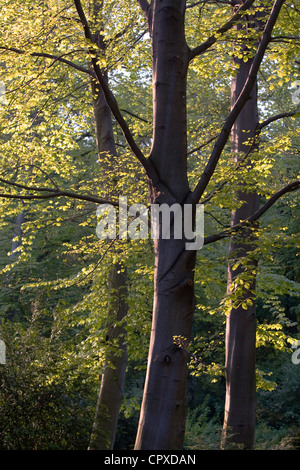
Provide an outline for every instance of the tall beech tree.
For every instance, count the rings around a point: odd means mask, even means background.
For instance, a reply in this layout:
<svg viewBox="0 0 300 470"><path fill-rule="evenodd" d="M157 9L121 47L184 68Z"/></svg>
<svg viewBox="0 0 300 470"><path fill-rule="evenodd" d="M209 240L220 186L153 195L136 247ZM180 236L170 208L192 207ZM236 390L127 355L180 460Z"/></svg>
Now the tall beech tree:
<svg viewBox="0 0 300 470"><path fill-rule="evenodd" d="M228 279L228 295L239 288L240 292L235 296L227 317L226 332L226 359L225 363L226 379L226 396L224 416L224 427L222 443L224 449L233 444L240 445L247 449L252 449L254 440L256 409L256 375L255 364L256 330L255 273L257 263L255 258L251 260L251 254L255 245L255 225L243 229L236 234L231 236L229 252ZM257 149L256 134L258 123L257 90L257 80L256 80L247 101L232 127L231 140L231 145L233 156L237 164L246 159L251 163L251 153ZM245 44L242 48L236 46L242 58L233 57L238 70L232 80L231 91L231 106L234 106L247 80L253 62L252 58L245 57L249 50ZM240 203L240 207L233 211L231 223L233 226L246 219L259 209L259 195L241 186L237 192L237 197ZM244 27L251 30L251 23L244 19ZM259 20L252 17L252 27L254 22ZM242 282L239 286L237 279Z"/></svg>
<svg viewBox="0 0 300 470"><path fill-rule="evenodd" d="M274 0L267 16L251 61L243 73L243 84L237 92L228 115L222 125L208 159L203 168L199 169L198 183L192 188L188 176L187 95L187 81L189 65L222 41L255 2L247 0L232 14L226 4L229 19L204 41L194 47L187 45L185 16L187 6L193 7L183 0L137 0L146 21L152 49L153 127L152 146L148 156L138 141L119 107L115 94L108 83L98 36L89 17L88 4L79 0L74 0L74 8L70 11L77 14L76 26L73 31L74 35L80 33L84 39L76 61L76 51L72 51L74 59L65 58L69 52L47 50L46 44L41 43L32 51L26 51L29 59L39 59L70 67L96 81L115 120L134 157L141 164L148 186L150 204L178 205L203 203L220 188L212 189L211 183L219 164L224 149L229 141L232 129L241 114L247 107L255 86L258 72L272 38L272 32L285 0ZM161 230L159 238L154 240L154 291L151 334L145 385L136 440L135 449L182 449L185 429L186 410L187 349L173 340L181 336L187 344L190 338L195 304L194 271L197 254L196 250L186 250L186 238L178 239L171 233L170 239L162 239ZM37 199L71 198L96 204L109 203L117 205L115 194L103 194L106 189L99 188L99 194L92 194L56 187L25 184L1 177L1 182L4 186L14 188L14 192L1 192L0 196L27 201ZM259 207L255 204L247 214L240 214L229 229L204 237L204 246L246 229L250 231L261 216L282 196L300 188L300 180L294 179L276 191ZM11 44L0 47L9 54L25 55L24 49ZM87 65L82 58L83 48ZM109 164L114 165L113 154Z"/></svg>
<svg viewBox="0 0 300 470"><path fill-rule="evenodd" d="M271 33L283 3L282 1L275 2L265 26L263 34L252 63L243 84L227 118L198 184L192 193L189 187L186 170L186 80L189 61L204 52L217 39L213 36L200 46L190 50L185 42L184 25L185 2L161 2L155 1L150 5L140 2L147 16L152 42L153 66L153 105L154 121L153 146L147 163L142 161L148 174L151 202L172 204L176 202L182 204L190 202L199 202L214 172L223 149L229 137L231 129L250 97L255 83L258 70L271 37ZM155 245L155 294L153 310L153 325L149 353L147 374L138 432L136 442L136 449L174 449L182 447L184 434L185 412L186 353L183 348L177 347L172 339L178 335L190 339L192 315L194 309L193 272L195 265L195 253L186 251L184 247L185 240L170 240L156 240ZM231 229L233 231L245 221L254 222L258 219L259 209L253 205L251 214L241 218ZM249 7L251 2L244 2L235 15L235 20L241 15L243 10ZM295 187L299 187L299 182L295 182ZM230 27L228 23L223 29ZM206 243L213 240L209 238Z"/></svg>
<svg viewBox="0 0 300 470"><path fill-rule="evenodd" d="M126 270L121 263L117 263L112 266L108 282L111 293L111 305L109 309L107 323L107 346L106 361L101 379L101 384L96 409L94 423L89 446L89 450L98 450L113 449L117 428L120 407L123 395L127 363L126 336L124 321L127 313L126 294ZM100 163L104 154L106 165L102 164L101 172L105 175L117 160L117 153L112 124L111 112L101 88L93 78L91 84L93 99L95 122L95 133ZM95 33L95 40L101 53L105 58L105 44L101 29L101 21ZM98 21L102 16L102 2L95 2L91 4L93 10L92 17ZM108 84L108 71L104 71L105 78ZM109 180L106 190L109 194ZM107 174L106 179L110 180Z"/></svg>
<svg viewBox="0 0 300 470"><path fill-rule="evenodd" d="M112 266L108 281L109 289L111 293L111 305L109 309L107 321L107 355L106 362L101 379L101 384L97 403L94 423L89 448L91 450L104 450L113 448L117 427L119 412L123 394L126 371L127 356L126 347L126 332L124 323L127 311L126 298L126 269L120 262ZM100 89L93 80L92 87L94 106L96 139L100 162L103 154L112 161L117 158L117 155L112 126L111 113L101 88ZM101 169L105 173L106 168Z"/></svg>
<svg viewBox="0 0 300 470"><path fill-rule="evenodd" d="M228 293L232 300L227 316L226 329L226 358L225 362L226 380L226 394L222 443L222 448L229 448L234 445L244 449L252 449L254 444L256 417L256 316L256 302L257 242L257 234L254 226L244 228L230 237L227 289ZM270 121L259 123L258 102L258 84L256 79L249 98L232 127L231 138L231 149L234 160L238 166L247 163L248 167L252 165L251 158L258 149L260 131L271 122L292 116L294 112L275 115ZM231 106L233 107L247 81L253 61L250 42L235 46L234 62L236 66L236 75L232 78L231 91ZM258 210L260 202L260 195L245 183L237 184L236 196L241 206L232 211L231 223L233 227L249 217ZM259 33L263 28L263 19L272 3L265 2L263 9L256 12L253 16L247 15L242 23L236 27L237 31L246 28L250 33L254 29Z"/></svg>

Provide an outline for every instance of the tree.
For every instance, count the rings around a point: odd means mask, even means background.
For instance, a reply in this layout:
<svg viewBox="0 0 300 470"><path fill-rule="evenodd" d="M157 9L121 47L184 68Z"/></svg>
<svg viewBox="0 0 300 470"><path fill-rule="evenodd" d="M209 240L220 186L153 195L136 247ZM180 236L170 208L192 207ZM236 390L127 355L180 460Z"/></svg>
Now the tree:
<svg viewBox="0 0 300 470"><path fill-rule="evenodd" d="M194 307L193 290L193 272L195 264L195 253L187 253L176 240L166 242L158 240L156 246L155 300L153 314L153 326L148 363L148 368L140 421L136 444L136 449L149 448L181 448L183 440L185 413L185 387L186 373L184 351L173 344L172 337L179 335L190 339L192 312ZM160 203L165 202L170 205L175 201L182 203L187 202L191 196L186 176L186 136L185 121L186 71L188 67L188 61L205 50L206 45L198 46L189 53L184 36L184 19L185 1L181 5L167 4L165 8L155 2L148 7L142 2L151 26L153 58L153 75L154 131L152 151L148 161L153 161L160 178L154 189L150 186L151 202L157 202L156 194L160 191ZM207 165L192 195L192 199L194 203L199 201L212 176L231 129L250 96L254 85L258 69L266 49L274 25L283 2L275 2L265 27L264 33L243 88L231 111L219 136ZM243 220L255 221L259 211L254 206L252 215ZM170 119L175 115L169 111L177 109L176 119ZM159 189L163 182L167 185L167 189ZM246 1L242 7L247 8Z"/></svg>
<svg viewBox="0 0 300 470"><path fill-rule="evenodd" d="M109 276L109 287L112 299L107 321L107 356L102 377L91 438L88 450L98 450L113 449L117 427L120 406L122 401L126 371L127 358L125 320L127 311L126 296L126 268L119 262L112 266ZM117 162L117 154L112 125L111 113L101 89L93 79L91 85L93 97L96 139L99 157L99 162L103 161L103 155L106 163L102 164L102 170L108 180L109 169ZM105 42L99 27L95 34L95 39L101 53L105 58ZM93 7L93 17L97 19L102 16L101 3L94 2ZM110 184L106 184L106 189L109 195ZM108 84L107 72L105 77Z"/></svg>
<svg viewBox="0 0 300 470"><path fill-rule="evenodd" d="M242 230L230 239L228 274L228 294L232 294L231 306L227 315L226 340L226 393L225 412L222 445L225 448L236 445L246 449L252 449L254 444L256 416L256 374L255 361L256 339L256 296L255 291L257 267L257 236L255 226ZM257 80L249 99L234 124L231 138L233 155L239 166L248 159L248 166L251 167L251 155L258 150L259 135L265 126L279 119L290 117L293 113L282 113L275 116L270 120L259 124L258 111ZM246 82L252 64L251 51L251 46L243 44L241 49L234 58L238 68L231 87L231 101L234 105ZM242 205L232 212L232 225L238 224L242 220L246 219L259 208L260 198L259 193L251 191L246 183L241 184L237 194L238 200ZM247 28L251 35L251 27L261 31L263 11L257 12L253 18L245 19Z"/></svg>
<svg viewBox="0 0 300 470"><path fill-rule="evenodd" d="M226 332L226 359L225 363L226 379L226 397L224 415L224 428L222 442L223 449L233 444L240 445L247 449L253 449L256 412L256 375L255 364L256 324L255 277L257 261L251 254L255 245L255 226L245 228L235 235L231 235L229 253L228 276L228 294L241 289L232 302L232 307L227 315ZM251 165L251 152L257 150L256 133L258 125L257 92L257 82L256 80L249 98L233 125L231 137L231 147L236 164L247 158ZM240 207L233 211L231 222L233 226L248 218L259 208L259 195L255 192L251 192L241 184L237 194ZM250 52L246 45L236 52L244 57L240 58L233 57L238 68L231 86L231 103L233 107L245 84L252 64L252 57L246 57ZM251 31L251 25L247 22L245 26ZM251 21L258 22L258 16Z"/></svg>
<svg viewBox="0 0 300 470"><path fill-rule="evenodd" d="M182 207L187 204L195 205L210 198L211 185L223 151L228 141L232 127L250 97L260 66L271 40L271 35L284 1L275 0L268 17L243 88L239 96L220 129L212 151L200 174L195 189L190 188L187 167L187 120L186 116L187 76L190 63L219 43L254 2L246 0L234 14L205 41L193 48L188 47L185 34L186 0L155 0L150 3L144 0L138 2L146 17L152 50L153 98L153 138L149 157L145 157L146 146L140 145L120 110L115 95L107 82L102 64L103 59L96 40L92 24L88 17L88 7L78 0L73 0L85 39L81 46L92 65L92 69L66 58L62 51L45 52L40 46L30 54L32 58L39 58L72 67L98 81L112 114L133 154L144 170L144 177L148 184L150 203L171 206L176 203ZM173 232L170 239L159 238L154 240L155 267L152 327L145 387L135 449L181 449L183 444L186 410L187 353L185 348L175 342L174 337L182 337L188 342L190 338L195 304L194 287L194 271L196 259L196 250L186 250L187 238L176 239ZM2 179L3 184L30 192L25 194L2 192L1 197L28 200L65 197L99 204L110 202L115 205L115 200L65 189L17 183L7 179ZM288 182L267 199L263 205L240 222L229 228L205 238L204 245L215 242L253 224L282 196L299 188L300 182L296 179ZM24 51L10 44L4 48L8 52L22 55ZM77 23L73 33L78 34Z"/></svg>

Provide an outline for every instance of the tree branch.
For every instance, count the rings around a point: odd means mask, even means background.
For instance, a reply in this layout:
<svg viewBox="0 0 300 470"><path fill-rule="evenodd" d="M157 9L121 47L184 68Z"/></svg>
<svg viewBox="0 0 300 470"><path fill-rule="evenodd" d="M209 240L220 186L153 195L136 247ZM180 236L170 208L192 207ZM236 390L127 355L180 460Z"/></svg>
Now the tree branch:
<svg viewBox="0 0 300 470"><path fill-rule="evenodd" d="M260 132L262 128L277 120L282 119L287 117L291 117L295 115L296 113L296 111L292 111L294 112L287 112L278 114L273 116L258 124L257 128L258 129L256 130Z"/></svg>
<svg viewBox="0 0 300 470"><path fill-rule="evenodd" d="M59 191L59 190L56 186L56 189L52 188L47 188L30 186L23 184L14 182L10 180L5 179L1 177L0 178L0 182L19 188L33 191L44 192L55 191Z"/></svg>
<svg viewBox="0 0 300 470"><path fill-rule="evenodd" d="M120 202L105 199L97 196L91 195L85 195L70 191L62 190L58 188L51 188L30 186L23 184L0 178L0 182L22 189L39 192L44 192L48 194L38 195L34 194L30 195L13 194L5 193L1 193L0 197L18 199L48 199L54 197L61 197L63 196L75 199L82 200L99 204L109 204L118 207Z"/></svg>
<svg viewBox="0 0 300 470"><path fill-rule="evenodd" d="M275 0L273 7L265 27L260 44L259 45L247 78L244 86L231 111L227 117L208 162L200 179L193 193L193 202L196 203L200 200L213 174L223 150L227 142L233 125L235 121L249 97L257 76L258 71L271 37L271 33L279 14L281 8L285 0Z"/></svg>
<svg viewBox="0 0 300 470"><path fill-rule="evenodd" d="M37 194L29 195L14 194L6 193L0 193L0 198L14 199L25 200L32 200L37 199L41 200L45 199L50 199L56 197L68 197L74 199L81 200L98 204L107 204L112 205L119 208L119 202L109 200L90 195L82 195L68 191L61 190L63 191L52 190L51 194L35 195Z"/></svg>
<svg viewBox="0 0 300 470"><path fill-rule="evenodd" d="M243 16L245 12L254 2L254 0L246 0L232 17L223 25L216 31L216 33L211 36L203 43L190 51L190 61L196 57L203 53L214 44L217 40L217 36L223 34L233 27L239 19Z"/></svg>
<svg viewBox="0 0 300 470"><path fill-rule="evenodd" d="M147 17L148 11L150 6L147 0L137 0L137 1L139 4L142 10L146 17Z"/></svg>
<svg viewBox="0 0 300 470"><path fill-rule="evenodd" d="M151 0L149 4L148 0L137 0L142 10L147 21L150 35L151 35L152 20L152 16L151 7L152 0Z"/></svg>
<svg viewBox="0 0 300 470"><path fill-rule="evenodd" d="M148 123L149 123L149 121L139 116L128 110L124 109L119 109L123 112L124 112L129 115L143 122Z"/></svg>
<svg viewBox="0 0 300 470"><path fill-rule="evenodd" d="M187 155L190 155L200 150L207 145L213 141L217 139L218 135L218 134L208 139L207 141L200 145L187 152Z"/></svg>
<svg viewBox="0 0 300 470"><path fill-rule="evenodd" d="M106 99L108 105L113 115L120 127L129 146L134 154L143 166L149 175L153 170L151 163L144 155L136 143L124 118L121 113L114 95L110 89L102 73L98 63L98 57L95 57L95 51L91 51L91 60L96 77L100 84ZM94 39L84 12L80 0L74 0L75 7L84 29L85 36L89 41L94 42Z"/></svg>
<svg viewBox="0 0 300 470"><path fill-rule="evenodd" d="M282 188L269 198L269 200L265 202L261 208L257 210L254 214L247 219L247 223L252 223L256 221L275 203L279 198L288 193L291 192L298 190L300 187L300 180L296 180L296 181L290 183Z"/></svg>
<svg viewBox="0 0 300 470"><path fill-rule="evenodd" d="M34 52L30 54L30 56L35 57L39 57L53 59L55 64L55 62L60 62L72 67L77 70L95 77L95 74L91 70L77 64L71 61L66 59L62 56L57 56L52 54L46 53L42 53ZM2 46L0 46L0 50L5 50L10 52L14 52L18 54L25 54L25 51L15 48L9 48Z"/></svg>
<svg viewBox="0 0 300 470"><path fill-rule="evenodd" d="M231 236L233 233L237 232L255 222L276 202L279 198L286 194L294 191L300 189L300 179L295 181L285 186L275 193L254 213L249 217L243 221L237 224L230 228L211 236L205 237L204 241L204 245L206 245L227 237Z"/></svg>
<svg viewBox="0 0 300 470"><path fill-rule="evenodd" d="M271 40L273 42L281 42L294 41L296 40L298 43L300 40L300 36L285 36L284 35L280 36L272 37Z"/></svg>

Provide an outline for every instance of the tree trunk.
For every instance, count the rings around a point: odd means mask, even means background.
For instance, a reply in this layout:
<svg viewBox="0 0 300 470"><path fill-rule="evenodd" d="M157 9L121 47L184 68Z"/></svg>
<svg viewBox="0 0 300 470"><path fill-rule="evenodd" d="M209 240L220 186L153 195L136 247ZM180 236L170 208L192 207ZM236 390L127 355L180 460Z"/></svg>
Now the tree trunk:
<svg viewBox="0 0 300 470"><path fill-rule="evenodd" d="M152 40L153 123L153 143L150 155L150 159L158 172L160 182L166 186L178 202L182 202L189 192L187 173L187 135L186 112L186 88L189 53L185 38L184 25L185 1L179 0L155 0L153 5ZM160 190L163 188L156 188L153 180L150 192L154 189Z"/></svg>
<svg viewBox="0 0 300 470"><path fill-rule="evenodd" d="M127 359L127 350L125 341L126 333L124 321L127 312L126 295L126 269L120 264L112 266L109 281L109 287L111 294L112 301L110 310L108 314L108 329L107 336L108 338L106 364L101 379L101 383L90 442L89 446L89 450L102 450L113 449L117 427L119 411L121 405L125 380ZM99 156L104 152L108 154L110 159L110 164L113 165L117 156L112 126L111 113L103 93L99 85L92 81L92 90L93 94L96 138ZM99 170L105 173L108 169L108 163ZM110 191L109 184L113 181L109 181L107 191Z"/></svg>
<svg viewBox="0 0 300 470"><path fill-rule="evenodd" d="M184 347L177 346L174 341L174 337L180 336L182 342L190 340L193 315L195 305L194 286L194 275L195 255L194 251L188 255L183 248L182 240L157 240L155 244L155 291L152 326L147 372L140 418L135 448L139 449L158 450L182 449L184 436L186 412L187 355Z"/></svg>
<svg viewBox="0 0 300 470"><path fill-rule="evenodd" d="M167 449L182 449L183 444L186 416L186 398L187 356L185 348L175 344L174 337L179 335L183 342L190 338L195 301L194 290L194 270L196 253L185 251L186 239L176 240L171 233L170 239L158 239L154 241L155 254L154 297L152 326L146 379L135 448L152 450ZM184 34L185 1L163 0L153 2L151 36L152 42L153 76L153 97L154 119L153 143L150 158L158 174L158 180L149 182L151 204L159 204L188 203L190 191L187 178L186 157L187 152L186 131L186 85L188 58L188 51Z"/></svg>
<svg viewBox="0 0 300 470"><path fill-rule="evenodd" d="M250 227L231 237L229 251L228 277L227 288L228 294L232 294L236 286L232 287L239 276L243 277L245 286L241 295L238 299L234 298L227 320L226 329L226 357L225 361L226 381L226 389L225 410L222 443L222 448L233 448L252 449L254 440L255 428L256 393L255 362L256 320L255 291L255 274L256 262L250 252L255 248L253 232ZM237 119L232 129L231 141L232 145L232 152L236 154L235 158L237 162L256 147L244 144L249 139L254 138L258 122L257 101L257 83L252 90L251 95ZM231 223L234 225L246 219L259 208L259 196L254 192L245 192L241 186L237 193L238 199L243 202L241 207L233 211ZM233 106L241 91L248 76L252 61L243 62L243 60L235 59L239 67L231 86L231 102ZM238 268L234 269L236 262L240 262Z"/></svg>
<svg viewBox="0 0 300 470"><path fill-rule="evenodd" d="M101 385L96 410L93 428L89 446L89 450L104 450L113 449L116 433L120 407L122 399L126 372L127 359L126 344L126 334L124 324L124 319L127 312L126 293L126 270L118 264L113 266L110 273L109 286L111 293L112 302L110 311L108 315L107 348L106 363L101 380Z"/></svg>

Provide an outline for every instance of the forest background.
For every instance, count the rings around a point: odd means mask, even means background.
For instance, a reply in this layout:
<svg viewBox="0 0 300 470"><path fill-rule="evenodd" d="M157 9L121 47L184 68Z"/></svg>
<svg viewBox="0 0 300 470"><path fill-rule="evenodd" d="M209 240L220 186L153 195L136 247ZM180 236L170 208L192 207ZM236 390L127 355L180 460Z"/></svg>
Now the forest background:
<svg viewBox="0 0 300 470"><path fill-rule="evenodd" d="M1 232L0 311L1 315L0 336L6 347L5 363L0 365L0 449L87 449L91 444L91 433L103 423L96 411L101 378L117 358L122 358L124 381L114 448L122 450L134 448L144 387L152 317L154 258L153 240L98 240L96 208L103 201L117 201L117 195L127 196L130 203L149 204L148 186L139 161L133 158L126 134L115 115L99 141L96 113L108 109L106 103L98 105L102 96L91 70L91 61L95 57L137 144L147 155L151 150L153 121L151 43L142 3L129 0L81 2L98 42L95 46L86 36L77 2L1 0L1 34L0 41L2 94L0 110L1 148L0 202ZM294 347L300 339L299 193L284 194L260 219L253 254L257 258L256 279L256 449L293 449L300 445L300 365ZM230 228L231 211L241 206L235 191L241 183L246 192L257 191L262 202L299 176L299 92L299 4L287 0L283 5L257 77L260 130L259 148L238 163L232 159L230 141L225 147L215 172L205 192L205 236L219 233ZM195 311L191 338L188 345L179 337L173 340L188 352L187 413L184 447L190 449L219 449L224 415L225 389L225 324L231 302L238 302L242 290L227 293L229 237L221 237L216 243L205 246L198 252L195 270ZM189 46L203 44L216 31L215 39L201 56L190 63L187 84L188 177L192 186L196 184L230 109L231 79L237 69L232 57L234 44L254 43L261 33L247 28L236 29L237 21L225 30L218 29L232 16L233 1L186 1L185 32ZM251 49L240 53L245 64L251 57ZM238 284L247 290L248 279L241 276ZM255 2L257 11L265 9L267 2ZM118 289L115 283L119 276L127 279ZM124 311L121 317L113 316L123 303ZM249 18L238 17L240 24L249 24ZM113 138L113 152L104 145ZM241 302L245 312L252 302L247 303Z"/></svg>

